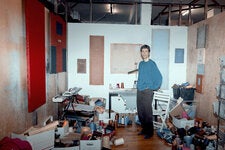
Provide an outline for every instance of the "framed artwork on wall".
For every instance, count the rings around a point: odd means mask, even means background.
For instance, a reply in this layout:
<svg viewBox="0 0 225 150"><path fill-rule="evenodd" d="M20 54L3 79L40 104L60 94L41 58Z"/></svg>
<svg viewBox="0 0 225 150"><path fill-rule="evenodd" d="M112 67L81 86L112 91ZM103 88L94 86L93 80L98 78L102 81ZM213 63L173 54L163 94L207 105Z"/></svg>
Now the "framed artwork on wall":
<svg viewBox="0 0 225 150"><path fill-rule="evenodd" d="M204 74L205 68L204 70L205 66L205 48L199 48L201 49L197 49L197 74L204 75Z"/></svg>
<svg viewBox="0 0 225 150"><path fill-rule="evenodd" d="M197 49L201 48L205 48L206 46L207 33L208 27L207 25L204 25L197 28L197 36L196 47Z"/></svg>
<svg viewBox="0 0 225 150"><path fill-rule="evenodd" d="M140 56L140 50L141 44L120 43L111 43L110 48L110 72L113 74L126 74L132 70L133 70L137 69L137 64L142 60ZM130 59L125 59L125 58L129 58Z"/></svg>
<svg viewBox="0 0 225 150"><path fill-rule="evenodd" d="M202 84L203 80L203 75L197 74L196 79L196 92L201 93L203 92L203 82Z"/></svg>
<svg viewBox="0 0 225 150"><path fill-rule="evenodd" d="M85 74L86 72L86 59L77 59L77 73L81 73Z"/></svg>
<svg viewBox="0 0 225 150"><path fill-rule="evenodd" d="M184 63L184 49L180 48L176 48L175 51L175 63Z"/></svg>

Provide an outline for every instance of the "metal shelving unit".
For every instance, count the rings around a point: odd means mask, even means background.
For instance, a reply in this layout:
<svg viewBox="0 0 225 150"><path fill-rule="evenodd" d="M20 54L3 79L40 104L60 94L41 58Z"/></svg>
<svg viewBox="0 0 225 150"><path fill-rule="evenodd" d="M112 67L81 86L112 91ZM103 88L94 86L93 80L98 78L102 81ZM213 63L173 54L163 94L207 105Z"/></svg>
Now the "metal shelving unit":
<svg viewBox="0 0 225 150"><path fill-rule="evenodd" d="M220 150L219 146L222 146L223 149L225 149L225 126L221 126L225 124L225 57L221 57L220 60L220 82L217 96L218 102L218 109L217 126L217 135L216 150Z"/></svg>

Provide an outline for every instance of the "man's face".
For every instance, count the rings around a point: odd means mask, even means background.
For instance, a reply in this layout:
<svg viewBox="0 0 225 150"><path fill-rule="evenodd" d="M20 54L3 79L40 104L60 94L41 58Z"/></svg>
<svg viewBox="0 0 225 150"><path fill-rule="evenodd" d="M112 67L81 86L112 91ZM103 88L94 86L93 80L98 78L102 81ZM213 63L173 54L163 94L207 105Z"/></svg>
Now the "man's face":
<svg viewBox="0 0 225 150"><path fill-rule="evenodd" d="M144 60L148 59L150 54L148 49L145 48L141 50L141 56L143 60Z"/></svg>

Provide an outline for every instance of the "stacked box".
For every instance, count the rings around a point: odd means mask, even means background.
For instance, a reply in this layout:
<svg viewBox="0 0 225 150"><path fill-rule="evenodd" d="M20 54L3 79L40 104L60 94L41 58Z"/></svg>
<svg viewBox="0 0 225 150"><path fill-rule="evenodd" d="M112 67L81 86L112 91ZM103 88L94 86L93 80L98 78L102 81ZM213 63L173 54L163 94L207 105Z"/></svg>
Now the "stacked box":
<svg viewBox="0 0 225 150"><path fill-rule="evenodd" d="M12 133L11 136L13 138L19 138L19 139L28 141L31 145L33 150L45 150L52 149L54 146L55 134L55 130L53 129L54 130L50 130L42 132L32 135L28 136L28 135Z"/></svg>
<svg viewBox="0 0 225 150"><path fill-rule="evenodd" d="M102 146L102 140L80 140L80 150L101 150Z"/></svg>
<svg viewBox="0 0 225 150"><path fill-rule="evenodd" d="M60 147L54 148L51 150L79 150L79 146L74 146L70 147Z"/></svg>

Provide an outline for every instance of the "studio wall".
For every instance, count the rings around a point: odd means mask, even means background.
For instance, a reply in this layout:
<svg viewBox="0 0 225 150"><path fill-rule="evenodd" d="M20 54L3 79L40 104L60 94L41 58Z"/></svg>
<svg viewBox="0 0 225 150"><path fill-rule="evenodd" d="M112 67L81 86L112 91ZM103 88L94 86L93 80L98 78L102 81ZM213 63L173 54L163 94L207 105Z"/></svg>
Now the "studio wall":
<svg viewBox="0 0 225 150"><path fill-rule="evenodd" d="M206 20L193 25L188 28L188 43L187 66L187 80L192 83L196 83L196 76L198 72L198 51L201 50L197 47L198 35L198 29L204 27L202 26L207 26L205 37L204 52L205 56L204 57L204 69L202 87L202 93L196 92L195 97L197 104L197 116L210 123L216 125L217 122L214 114L213 113L213 109L212 102L217 101L216 94L216 88L219 83L220 79L219 73L220 67L220 63L219 58L225 55L225 43L224 39L225 35L224 29L225 23L225 13L220 13Z"/></svg>

